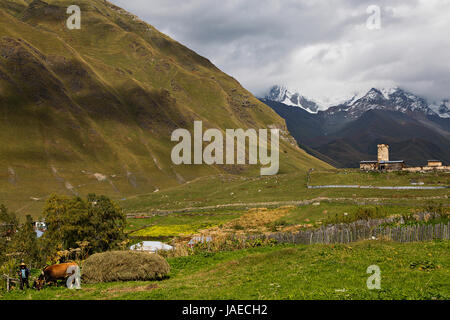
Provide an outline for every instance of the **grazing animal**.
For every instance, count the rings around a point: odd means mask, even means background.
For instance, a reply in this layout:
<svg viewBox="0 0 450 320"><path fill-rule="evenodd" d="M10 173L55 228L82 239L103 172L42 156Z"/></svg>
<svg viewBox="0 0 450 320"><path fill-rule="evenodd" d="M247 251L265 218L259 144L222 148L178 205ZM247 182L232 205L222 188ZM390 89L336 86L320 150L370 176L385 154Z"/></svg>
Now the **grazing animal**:
<svg viewBox="0 0 450 320"><path fill-rule="evenodd" d="M48 266L44 268L39 278L35 281L34 286L37 290L41 290L45 284L49 284L53 283L56 284L58 280L64 280L73 274L67 272L67 269L72 266L78 266L75 262L71 262L69 263L65 263Z"/></svg>

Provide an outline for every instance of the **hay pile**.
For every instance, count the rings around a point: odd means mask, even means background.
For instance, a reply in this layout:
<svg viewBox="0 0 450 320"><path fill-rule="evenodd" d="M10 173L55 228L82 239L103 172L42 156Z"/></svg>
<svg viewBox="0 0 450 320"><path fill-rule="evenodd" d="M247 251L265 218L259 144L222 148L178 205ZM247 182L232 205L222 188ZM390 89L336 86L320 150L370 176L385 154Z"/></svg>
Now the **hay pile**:
<svg viewBox="0 0 450 320"><path fill-rule="evenodd" d="M170 269L169 265L165 259L158 255L145 252L131 251L111 251L92 255L82 264L82 279L84 283L93 283L123 281L146 281L165 278L164 277L169 273Z"/></svg>

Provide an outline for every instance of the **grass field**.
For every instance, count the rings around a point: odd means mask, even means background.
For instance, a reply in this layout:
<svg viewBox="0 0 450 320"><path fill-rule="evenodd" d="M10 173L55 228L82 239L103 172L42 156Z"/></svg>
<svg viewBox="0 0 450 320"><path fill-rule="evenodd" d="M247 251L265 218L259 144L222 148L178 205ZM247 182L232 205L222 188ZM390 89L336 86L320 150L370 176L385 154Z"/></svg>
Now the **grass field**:
<svg viewBox="0 0 450 320"><path fill-rule="evenodd" d="M448 207L450 203L448 198L449 190L387 190L365 189L318 189L314 190L306 188L306 173L299 172L295 174L256 178L221 175L201 178L184 185L149 194L132 197L120 202L127 212L146 213L161 210L172 210L176 212L144 219L129 219L127 229L135 237L147 238L170 237L193 234L201 230L216 226L235 220L247 213L249 208L258 207L277 208L287 205L294 206L286 213L273 222L273 230L278 226L307 225L324 222L341 217L345 214L351 216L359 209L377 210L385 216L411 214L418 210L426 211L427 206L436 207L440 205ZM383 184L386 178L392 185L404 185L406 181L419 179L420 174L398 174L394 173L382 174L370 174L351 170L351 174L357 181L366 179L369 174L373 180L368 183ZM448 178L448 175L437 175L431 172L420 179L434 185ZM331 170L325 173L318 171L318 177L329 179ZM347 178L346 170L338 170L336 175ZM187 212L179 213L175 211L188 208ZM319 183L326 183L325 179ZM303 201L314 199L314 201Z"/></svg>
<svg viewBox="0 0 450 320"><path fill-rule="evenodd" d="M183 225L216 225L239 217L242 213L235 210L211 210L211 211L184 213L174 213L162 216L155 216L148 218L131 218L127 219L127 226L125 231L128 233L144 228L152 226Z"/></svg>
<svg viewBox="0 0 450 320"><path fill-rule="evenodd" d="M363 201L370 199L381 202L404 201L419 201L434 198L448 204L449 189L433 190L389 190L367 189L310 189L306 187L307 171L299 171L295 173L266 177L253 177L228 174L214 175L195 179L189 182L173 187L163 188L158 192L152 192L125 196L109 192L112 185L108 182L88 182L90 178L86 176L86 181L76 181L81 184L85 182L83 194L91 192L109 195L128 213L147 213L160 210L178 210L188 208L196 209L206 207L208 212L212 209L244 209L257 206L275 206L293 202L318 198L338 199L343 198ZM353 170L319 171L312 172L310 185L338 184L351 185L398 186L410 186L411 182L416 183L423 182L425 186L449 185L449 174L389 173L365 173ZM9 188L5 194L0 195L0 203L9 204L13 201L17 204L10 209L20 208L19 215L30 213L39 218L48 195L35 193L35 198L22 199L18 195L21 188ZM34 188L39 191L38 186ZM114 184L119 185L115 180Z"/></svg>
<svg viewBox="0 0 450 320"><path fill-rule="evenodd" d="M198 254L186 257L168 258L171 269L170 278L162 281L146 282L107 283L83 286L82 290L70 291L62 287L46 289L40 292L29 290L22 292L16 290L7 294L3 293L0 299L340 299L446 299L450 298L449 241L418 243L399 243L372 241L341 245L281 245L240 250ZM195 234L201 230L218 228L232 232L246 232L252 229L267 231L280 227L285 228L319 224L337 216L352 215L360 209L380 210L384 216L410 214L430 206L449 206L448 190L414 190L404 191L382 190L348 190L344 189L322 190L310 190L306 188L306 174L300 173L261 178L253 178L224 175L202 178L181 186L142 196L132 197L120 202L127 212L150 212L154 210L175 209L175 212L139 219L128 219L126 231L138 238L170 238ZM367 290L367 267L374 264L380 266L382 273L382 290ZM287 206L281 202L301 201L307 199L316 200ZM262 211L260 225L255 227L255 215ZM177 208L193 208L184 212L176 212ZM257 210L251 210L254 205L262 208Z"/></svg>
<svg viewBox="0 0 450 320"><path fill-rule="evenodd" d="M107 283L95 285L85 285L80 291L70 291L65 288L47 288L40 292L29 290L23 292L16 290L7 294L0 294L0 299L199 299L436 299L450 299L450 274L448 254L450 247L449 241L399 244L388 242L368 241L346 245L276 246L167 259L172 269L170 278L162 281L148 282ZM365 272L370 265L378 265L381 270L381 290L367 290L366 282L370 275Z"/></svg>
<svg viewBox="0 0 450 320"><path fill-rule="evenodd" d="M133 218L127 219L126 231L132 239L164 239L180 236L187 236L195 233L200 230L220 225L224 223L237 218L245 212L236 210L215 210L211 211L186 213L174 213L162 216L155 216L148 218Z"/></svg>
<svg viewBox="0 0 450 320"><path fill-rule="evenodd" d="M403 172L362 172L358 169L336 169L334 170L325 170L313 171L310 176L310 185L314 186L321 185L350 185L373 186L410 186L414 184L418 184L426 186L450 186L450 173L442 172L415 173Z"/></svg>
<svg viewBox="0 0 450 320"><path fill-rule="evenodd" d="M387 204L358 204L352 201L327 201L314 202L299 206L280 206L275 208L245 209L241 208L225 210L221 209L201 211L195 211L187 213L175 213L147 218L132 218L127 220L127 231L133 239L157 239L168 241L176 237L188 237L200 232L209 234L213 231L220 231L221 234L225 233L244 232L260 233L280 231L293 231L306 227L311 228L330 223L338 223L344 221L353 221L359 219L361 212L369 212L372 218L383 218L391 216L410 216L418 212L425 212L439 210L449 213L450 209L448 204L439 209L443 202L405 201L396 200Z"/></svg>
<svg viewBox="0 0 450 320"><path fill-rule="evenodd" d="M287 215L280 219L284 224L292 224L313 223L321 221L324 222L331 219L340 218L354 215L359 210L367 210L378 211L381 217L386 216L384 217L395 215L406 215L414 213L421 206L407 205L409 204L399 205L385 205L381 206L365 205L356 206L355 204L346 202L321 202L320 205L311 205L303 207L298 207L293 209Z"/></svg>
<svg viewBox="0 0 450 320"><path fill-rule="evenodd" d="M404 199L418 201L422 198L432 198L443 199L442 201L448 201L449 189L435 190L389 190L367 189L306 189L306 182L307 176L306 172L296 172L298 173L256 178L228 175L220 175L201 178L184 185L166 189L159 192L129 197L125 200L118 203L128 212L139 212L143 213L156 210L171 209L194 208L209 206L233 205L235 207L251 207L258 203L263 203L263 206L268 206L272 202L280 204L281 202L298 201L322 197L331 199L348 198L362 201L367 198L394 201L398 199ZM388 184L396 186L410 185L404 181L417 179L416 174L398 176L394 173L374 175L373 180L379 185L383 184L388 177L393 177ZM366 179L366 174L356 171L351 174L356 177L347 179L345 184L355 184ZM431 174L425 178L431 185L448 178L448 174L443 176ZM326 181L318 181L317 184L321 184Z"/></svg>

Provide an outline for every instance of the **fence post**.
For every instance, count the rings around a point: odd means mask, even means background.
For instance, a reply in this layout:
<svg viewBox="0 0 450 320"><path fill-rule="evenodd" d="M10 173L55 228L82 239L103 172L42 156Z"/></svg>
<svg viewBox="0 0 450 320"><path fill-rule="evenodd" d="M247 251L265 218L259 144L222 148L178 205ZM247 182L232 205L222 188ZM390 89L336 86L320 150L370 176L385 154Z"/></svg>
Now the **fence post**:
<svg viewBox="0 0 450 320"><path fill-rule="evenodd" d="M7 292L9 292L10 286L9 274L6 279Z"/></svg>

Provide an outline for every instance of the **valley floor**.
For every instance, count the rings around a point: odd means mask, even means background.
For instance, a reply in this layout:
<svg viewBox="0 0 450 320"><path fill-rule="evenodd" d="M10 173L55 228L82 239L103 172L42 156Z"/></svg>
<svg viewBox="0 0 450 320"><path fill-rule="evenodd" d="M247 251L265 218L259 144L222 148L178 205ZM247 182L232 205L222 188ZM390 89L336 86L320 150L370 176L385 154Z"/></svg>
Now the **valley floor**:
<svg viewBox="0 0 450 320"><path fill-rule="evenodd" d="M77 190L78 194L83 197L90 193L104 194L115 200L129 214L152 214L156 212L167 213L217 209L244 209L251 207L293 205L300 205L306 201L320 198L339 201L343 199L352 200L356 202L389 202L398 200L405 201L425 202L432 200L442 201L448 204L449 189L431 190L390 190L341 188L333 189L308 189L307 186L328 185L394 186L414 186L419 185L425 187L450 185L450 173L363 173L358 170L347 169L343 170L321 170L313 171L309 177L306 171L267 177L255 177L232 175L216 175L202 177L180 185L150 192L139 189L134 190L132 194L117 194L108 181L97 181ZM27 214L31 214L35 218L40 217L48 196L31 197L25 186L18 185L15 189L8 186L0 186L0 203L5 205L11 210L23 217ZM39 190L39 186L33 186L32 190ZM56 194L66 194L61 190Z"/></svg>
<svg viewBox="0 0 450 320"><path fill-rule="evenodd" d="M450 247L450 241L402 244L378 241L366 241L347 245L296 245L265 247L227 252L212 253L168 259L171 267L170 278L162 281L142 282L109 283L93 285L84 285L81 290L71 291L63 287L45 289L39 292L32 290L21 291L16 290L7 294L0 294L0 299L165 299L173 300L190 299L326 299L427 299L449 300L450 296L450 274L448 254ZM379 265L381 272L381 290L369 290L366 284L369 276L366 272L370 265Z"/></svg>
<svg viewBox="0 0 450 320"><path fill-rule="evenodd" d="M365 173L358 170L339 170L313 171L309 178L306 172L265 177L242 177L230 175L223 175L203 177L179 186L163 190L155 193L132 196L118 203L129 213L152 213L167 210L171 211L182 210L193 210L201 208L239 208L276 205L297 205L306 200L321 198L336 199L352 199L356 201L363 201L384 202L397 199L403 201L427 201L435 199L448 203L449 189L431 190L394 190L337 188L338 189L308 189L306 185L350 185L373 186L412 186L419 183L422 187L437 186L450 186L450 173L428 173L424 174L416 173Z"/></svg>
<svg viewBox="0 0 450 320"><path fill-rule="evenodd" d="M372 240L346 244L316 245L275 245L229 251L199 253L185 257L167 258L172 270L169 278L162 281L110 283L83 286L82 290L70 291L63 286L47 288L39 292L33 290L0 292L0 299L56 299L149 299L153 300L210 299L430 299L448 300L450 296L450 241L399 243L377 240ZM449 190L379 190L357 189L310 190L306 188L307 176L303 173L270 177L247 178L228 175L205 177L186 184L149 194L131 197L119 202L130 215L126 230L134 243L145 239L169 241L173 239L186 242L196 234L224 235L250 233L294 232L302 228L316 228L327 224L348 223L361 219L377 219L394 216L407 218L407 224L426 223L438 223L434 221L416 221L416 213L441 212L440 222L448 223L449 205ZM420 183L427 185L449 185L449 175L425 175L369 174L339 170L335 172L317 172L311 176L310 183L367 183L373 185ZM381 290L368 290L366 283L368 278L367 267L377 265L381 270Z"/></svg>

